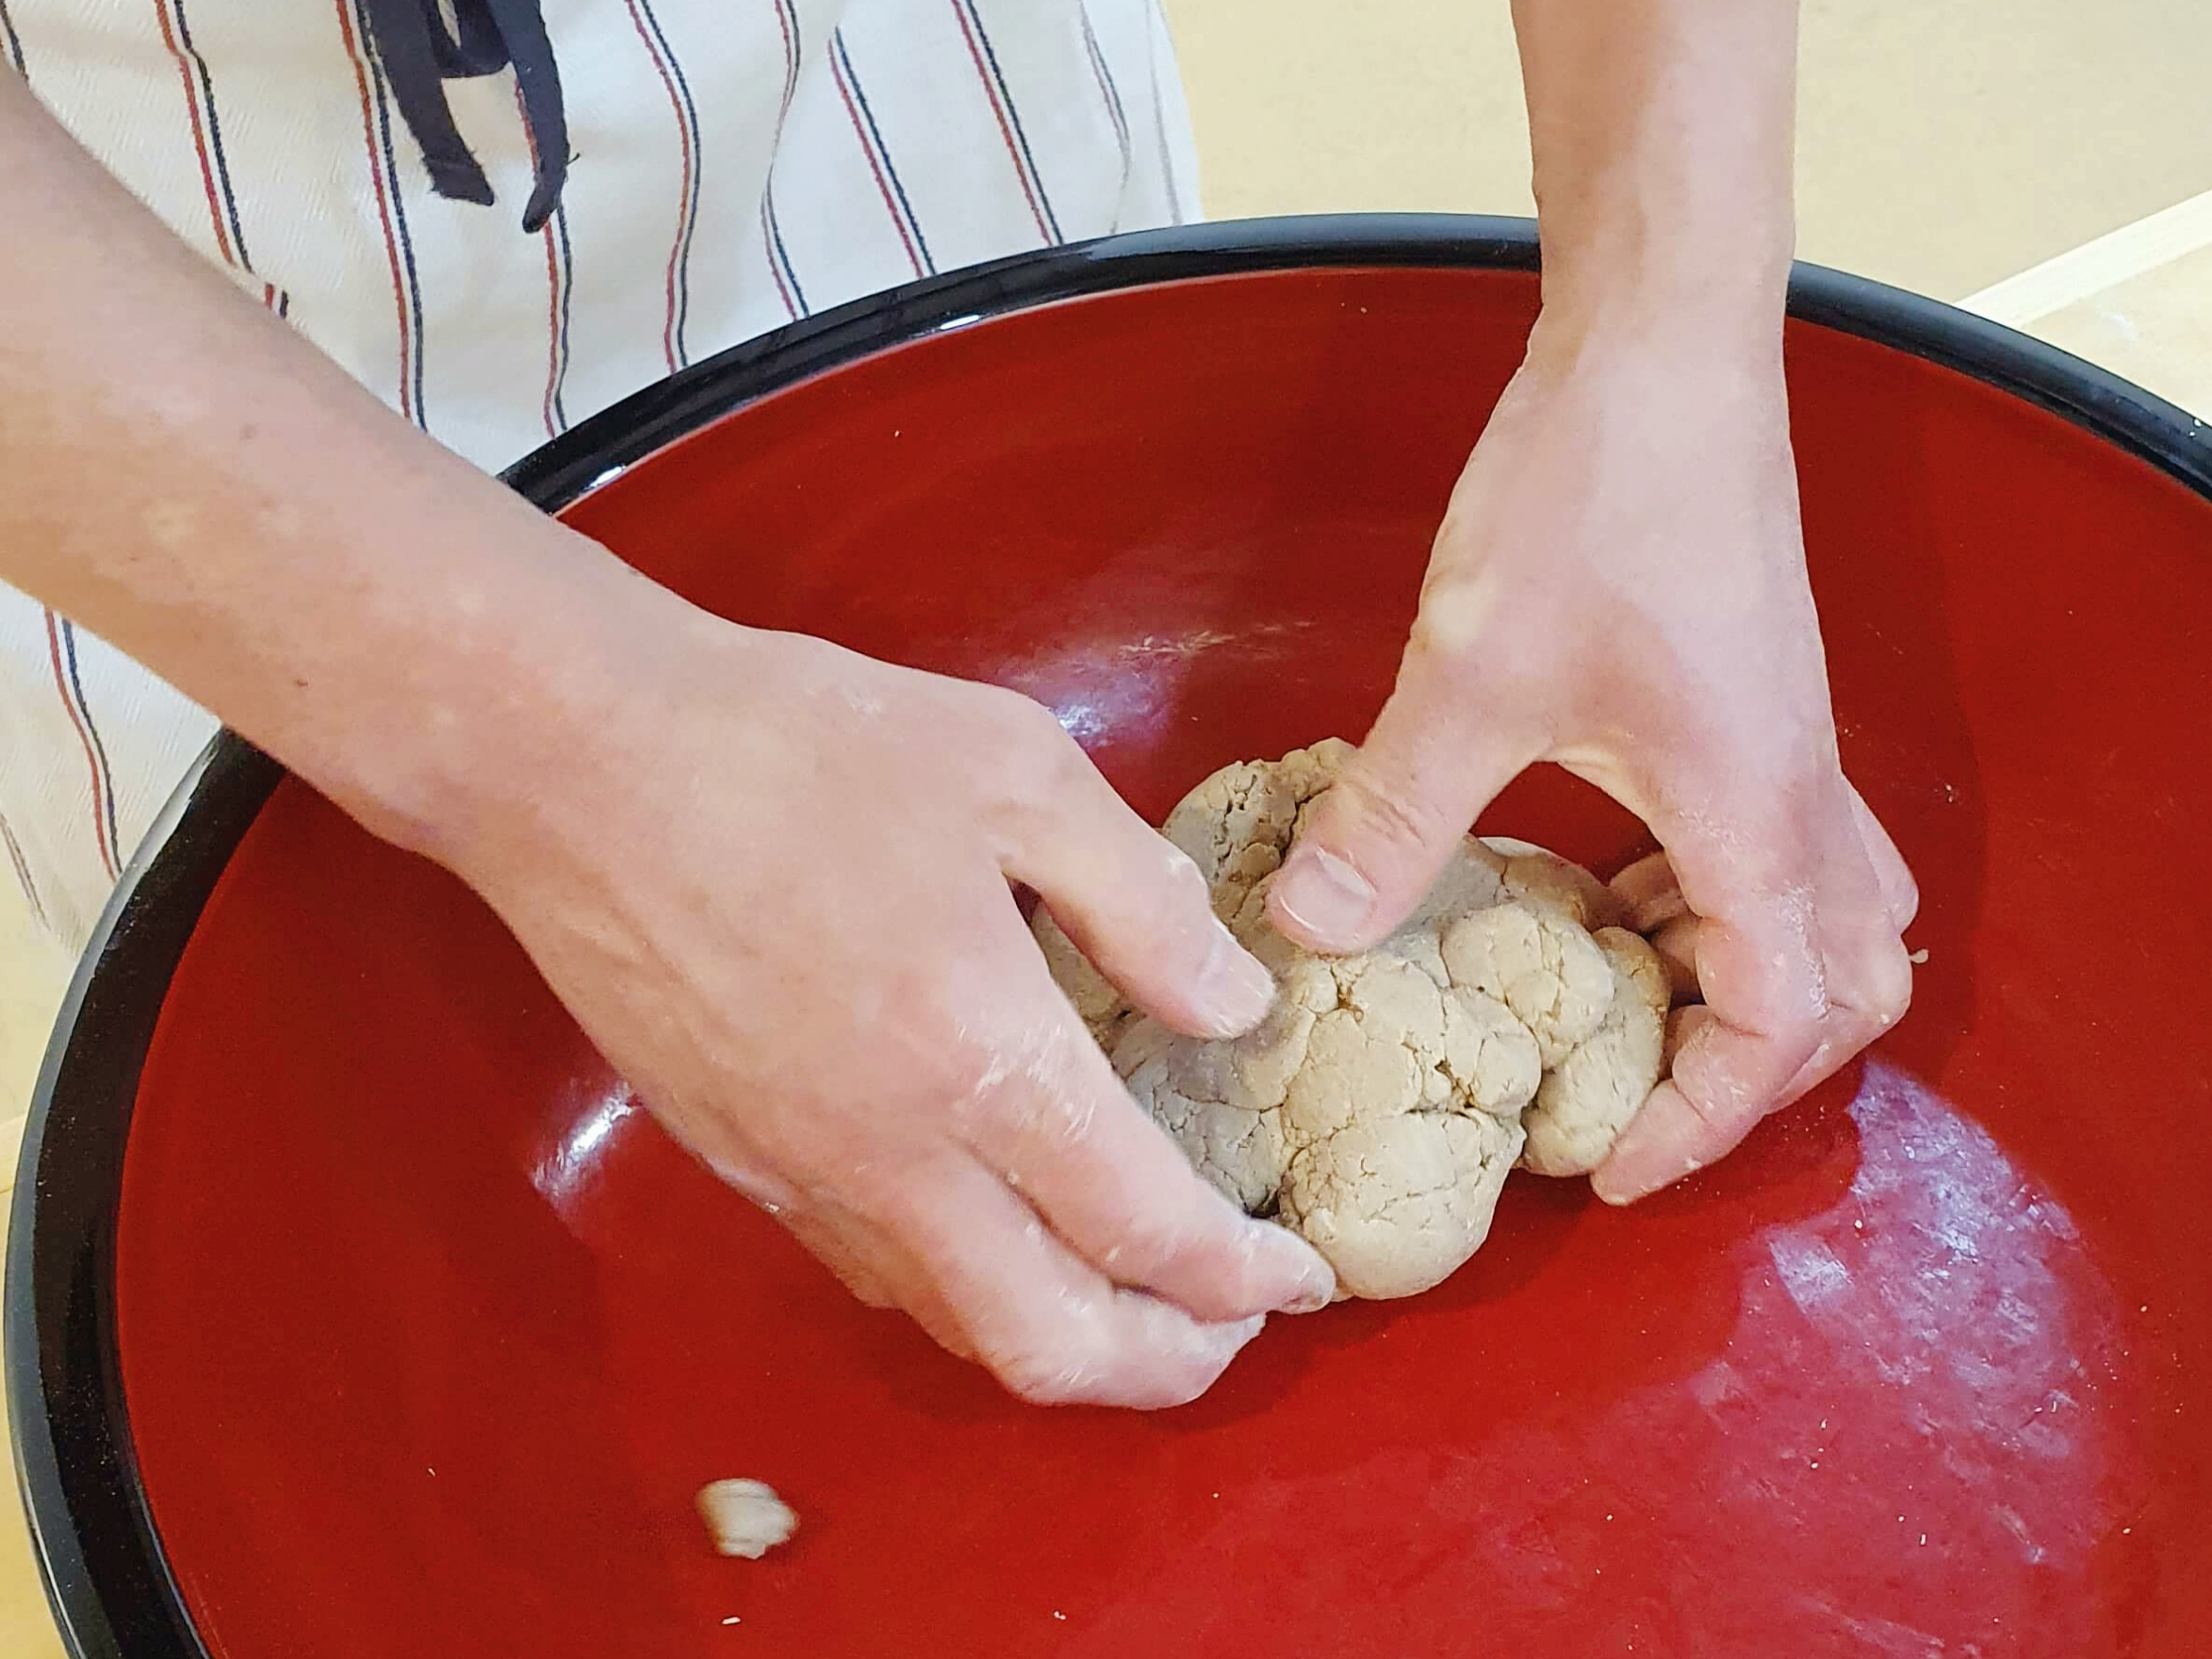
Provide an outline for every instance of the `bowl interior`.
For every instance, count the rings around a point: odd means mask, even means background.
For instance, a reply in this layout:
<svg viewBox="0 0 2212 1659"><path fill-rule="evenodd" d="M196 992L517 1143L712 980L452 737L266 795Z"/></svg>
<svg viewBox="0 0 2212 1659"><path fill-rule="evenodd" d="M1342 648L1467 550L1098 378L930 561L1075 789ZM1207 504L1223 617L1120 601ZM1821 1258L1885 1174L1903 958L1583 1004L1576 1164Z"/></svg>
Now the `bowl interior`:
<svg viewBox="0 0 2212 1659"><path fill-rule="evenodd" d="M1483 1254L1432 1295L1277 1324L1199 1405L1161 1416L1022 1409L895 1316L860 1309L778 1229L676 1152L588 1046L494 920L444 874L379 845L299 785L282 785L221 879L170 991L131 1125L120 1219L117 1317L130 1421L155 1521L209 1651L237 1659L677 1652L1221 1654L1256 1639L1338 1656L1466 1652L1479 1638L1529 1653L2196 1655L2212 1622L2202 1517L2212 1501L2212 1248L2200 1195L2212 1150L2206 993L2171 895L2201 868L2212 810L2212 504L2053 415L1890 349L1802 324L1790 342L1806 515L1849 766L1916 866L1926 894L1917 1008L1865 1062L1683 1189L1618 1214L1573 1185L1516 1177ZM1155 816L1216 764L1362 729L1386 691L1438 509L1533 315L1533 278L1504 272L1352 269L1175 283L1044 307L950 331L805 382L669 448L582 501L569 517L656 576L725 615L1024 689L1051 703L1133 801ZM1577 784L1534 774L1488 820L1604 866L1639 848L1639 827ZM690 1508L696 1487L733 1474L769 1480L803 1516L795 1542L759 1564L715 1558Z"/></svg>

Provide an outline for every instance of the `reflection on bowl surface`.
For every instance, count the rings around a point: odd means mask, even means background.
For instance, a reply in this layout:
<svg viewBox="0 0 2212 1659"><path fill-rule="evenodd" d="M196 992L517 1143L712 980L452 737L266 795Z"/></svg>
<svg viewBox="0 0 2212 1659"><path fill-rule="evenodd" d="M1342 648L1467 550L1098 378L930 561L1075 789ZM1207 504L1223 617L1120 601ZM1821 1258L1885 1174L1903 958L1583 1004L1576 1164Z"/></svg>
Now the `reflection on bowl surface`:
<svg viewBox="0 0 2212 1659"><path fill-rule="evenodd" d="M2212 1156L2206 995L2165 895L2203 866L2212 809L2212 502L2054 414L1891 348L1803 323L1791 341L1806 517L1849 766L1923 879L1919 1006L1876 1054L1686 1188L1616 1213L1570 1186L1516 1182L1485 1252L1433 1295L1278 1323L1196 1407L1157 1417L1019 1408L895 1316L858 1308L776 1228L677 1153L608 1074L492 919L443 874L377 845L299 785L282 784L235 854L177 972L140 1086L122 1192L117 1285L123 1378L152 1513L207 1647L233 1659L693 1652L1210 1655L1288 1640L1316 1654L2014 1655L2201 1655L2211 1640L2212 1248L2200 1194ZM569 515L657 576L728 616L1022 687L1054 705L1133 801L1154 815L1216 764L1362 729L1386 691L1435 517L1533 312L1533 277L1501 270L1288 271L1142 287L989 319L808 379L629 468ZM1565 779L1534 775L1489 820L1601 865L1637 850L1638 827ZM706 1550L690 1494L729 1474L768 1480L804 1518L794 1543L758 1565Z"/></svg>

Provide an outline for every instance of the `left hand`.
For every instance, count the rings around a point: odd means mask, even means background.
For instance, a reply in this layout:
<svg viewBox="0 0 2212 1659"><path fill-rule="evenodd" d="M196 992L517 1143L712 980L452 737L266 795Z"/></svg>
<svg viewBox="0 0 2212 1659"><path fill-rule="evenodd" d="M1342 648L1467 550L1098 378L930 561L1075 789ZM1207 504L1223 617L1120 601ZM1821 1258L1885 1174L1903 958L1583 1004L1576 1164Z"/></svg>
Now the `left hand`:
<svg viewBox="0 0 2212 1659"><path fill-rule="evenodd" d="M1842 770L1816 616L1804 562L1778 336L1741 341L1665 317L1615 327L1536 328L1526 363L1507 389L1450 499L1394 693L1354 762L1321 803L1271 895L1272 920L1291 939L1327 952L1357 951L1387 934L1416 904L1468 827L1502 787L1533 762L1552 761L1605 790L1648 823L1670 860L1638 871L1640 927L1678 920L1671 943L1689 959L1711 1013L1592 1180L1604 1199L1627 1203L1723 1156L1765 1114L1800 1097L1904 1014L1912 980L1901 935L1918 905L1910 873Z"/></svg>

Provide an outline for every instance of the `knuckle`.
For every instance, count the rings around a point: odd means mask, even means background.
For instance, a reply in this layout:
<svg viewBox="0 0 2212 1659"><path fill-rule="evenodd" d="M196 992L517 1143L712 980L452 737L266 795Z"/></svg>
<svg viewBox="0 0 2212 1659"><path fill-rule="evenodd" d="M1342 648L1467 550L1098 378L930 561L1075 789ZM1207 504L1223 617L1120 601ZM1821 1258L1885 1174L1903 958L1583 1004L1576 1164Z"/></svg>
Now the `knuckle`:
<svg viewBox="0 0 2212 1659"><path fill-rule="evenodd" d="M1913 992L1912 967L1900 941L1881 952L1870 969L1860 999L1866 1018L1876 1030L1886 1030L1899 1023L1909 1010Z"/></svg>
<svg viewBox="0 0 2212 1659"><path fill-rule="evenodd" d="M1122 1284L1145 1281L1178 1265L1190 1255L1195 1241L1189 1230L1169 1218L1140 1210L1126 1220L1112 1241L1100 1252L1097 1264L1109 1279Z"/></svg>
<svg viewBox="0 0 2212 1659"><path fill-rule="evenodd" d="M1094 804L1110 796L1083 747L1063 728L1053 711L1024 695L997 688L987 688L997 700L986 739L970 752L989 758L991 783L977 791L985 825L1001 846L1033 846L1066 836L1073 828L1084 826Z"/></svg>
<svg viewBox="0 0 2212 1659"><path fill-rule="evenodd" d="M1099 1372L1091 1358L1078 1345L1063 1342L1027 1342L990 1358L990 1368L1008 1392L1026 1404L1040 1405L1069 1404L1084 1401L1096 1387Z"/></svg>
<svg viewBox="0 0 2212 1659"><path fill-rule="evenodd" d="M1017 691L1002 691L1002 714L1008 744L1007 752L1023 772L1041 787L1063 787L1089 767L1089 762L1079 743L1070 733L1053 709Z"/></svg>
<svg viewBox="0 0 2212 1659"><path fill-rule="evenodd" d="M1341 797L1359 835L1398 854L1425 847L1438 838L1443 830L1437 811L1408 788L1377 782L1358 774L1350 774L1330 793Z"/></svg>
<svg viewBox="0 0 2212 1659"><path fill-rule="evenodd" d="M1214 918L1208 888L1196 864L1188 857L1161 839L1156 862L1137 862L1139 879L1128 882L1120 897L1118 919L1127 922L1130 937L1178 958L1189 957L1193 967L1201 966L1213 946L1212 933Z"/></svg>
<svg viewBox="0 0 2212 1659"><path fill-rule="evenodd" d="M1731 1144L1766 1113L1774 1092L1751 1086L1724 1061L1714 1059L1712 1047L1693 1044L1679 1056L1673 1080L1684 1105L1710 1141ZM1817 1045L1817 1039L1809 1033L1800 1049L1794 1043L1785 1052L1784 1064L1792 1071L1811 1056Z"/></svg>
<svg viewBox="0 0 2212 1659"><path fill-rule="evenodd" d="M1909 1010L1912 994L1909 980L1882 994L1875 1004L1874 1014L1879 1027L1886 1030L1900 1023Z"/></svg>
<svg viewBox="0 0 2212 1659"><path fill-rule="evenodd" d="M1109 1071L1104 1082L1090 1074L1098 1053L1081 1028L1061 1024L1048 1027L1035 1040L1009 1042L989 1052L979 1067L966 1068L952 1097L958 1114L975 1114L969 1136L983 1150L1012 1162L1017 1171L1040 1161L1055 1165L1092 1142L1108 1085L1119 1094Z"/></svg>
<svg viewBox="0 0 2212 1659"><path fill-rule="evenodd" d="M1159 1363L1139 1378L1133 1378L1120 1388L1118 1403L1146 1410L1171 1410L1190 1404L1204 1395L1227 1367L1227 1357L1200 1360L1183 1359Z"/></svg>
<svg viewBox="0 0 2212 1659"><path fill-rule="evenodd" d="M1483 616L1483 591L1478 579L1469 576L1453 561L1434 561L1423 584L1418 611L1409 637L1408 657L1447 663L1466 654L1480 639ZM1440 543L1465 531L1449 513L1437 535Z"/></svg>
<svg viewBox="0 0 2212 1659"><path fill-rule="evenodd" d="M1900 933L1917 918L1922 900L1919 883L1909 869L1899 860L1893 874L1893 888L1892 899L1892 920Z"/></svg>
<svg viewBox="0 0 2212 1659"><path fill-rule="evenodd" d="M1065 739L1065 731L1051 707L1025 693L1005 686L981 682L968 682L967 688L989 725L999 734L1028 745Z"/></svg>
<svg viewBox="0 0 2212 1659"><path fill-rule="evenodd" d="M1829 973L1827 1031L1828 1044L1833 1047L1842 1037L1854 1051L1901 1022L1909 1007L1913 990L1911 966L1901 940L1892 937L1871 949L1856 951L1840 966L1831 962Z"/></svg>

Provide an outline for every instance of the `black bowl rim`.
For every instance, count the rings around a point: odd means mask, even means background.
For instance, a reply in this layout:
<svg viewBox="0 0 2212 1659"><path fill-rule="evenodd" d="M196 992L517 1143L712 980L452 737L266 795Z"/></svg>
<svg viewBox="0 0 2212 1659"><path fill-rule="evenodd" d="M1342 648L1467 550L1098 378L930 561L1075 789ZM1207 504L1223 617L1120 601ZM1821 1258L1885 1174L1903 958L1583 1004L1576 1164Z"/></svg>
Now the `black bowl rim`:
<svg viewBox="0 0 2212 1659"><path fill-rule="evenodd" d="M165 1556L139 1475L123 1401L114 1316L114 1236L124 1145L144 1059L172 975L221 872L284 773L276 763L226 731L198 759L127 867L71 984L36 1084L13 1197L5 1285L6 1378L18 1478L47 1596L74 1659L209 1659ZM1393 267L1537 269L1537 231L1530 220L1434 215L1357 215L1227 222L1130 234L981 265L862 300L732 348L608 408L509 468L505 482L549 513L565 507L630 465L740 406L825 370L907 341L1029 307L1127 287L1265 271ZM2212 428L2142 389L2052 347L1951 306L1828 269L1798 264L1791 281L1791 315L1946 367L2055 413L2212 499Z"/></svg>

